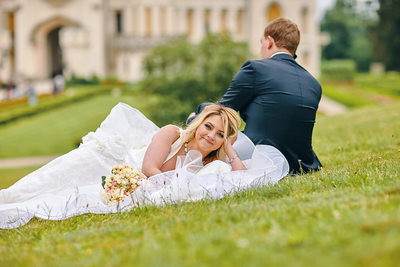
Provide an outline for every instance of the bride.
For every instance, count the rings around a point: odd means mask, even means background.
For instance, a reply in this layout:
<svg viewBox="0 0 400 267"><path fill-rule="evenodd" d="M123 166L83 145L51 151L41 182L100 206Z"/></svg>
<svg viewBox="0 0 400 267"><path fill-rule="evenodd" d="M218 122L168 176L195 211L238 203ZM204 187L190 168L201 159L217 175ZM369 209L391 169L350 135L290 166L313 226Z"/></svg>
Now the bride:
<svg viewBox="0 0 400 267"><path fill-rule="evenodd" d="M187 154L188 150L195 150L201 153L202 160L205 164L217 160L225 161L226 156L233 170L244 170L246 168L236 154L232 146L232 142L237 134L240 123L240 117L233 109L221 106L222 105L212 104L203 111L188 127L185 131L173 125L169 125L162 128L155 135L146 152L143 162L142 170L145 175L150 176L175 169L177 156ZM170 151L171 146L179 139L177 151Z"/></svg>
<svg viewBox="0 0 400 267"><path fill-rule="evenodd" d="M110 213L129 210L136 207L146 205L161 205L186 201L195 201L206 198L218 199L229 193L267 184L275 183L288 174L288 164L284 156L272 146L260 145L254 146L248 138L239 131L240 118L234 110L217 104L210 105L190 123L185 130L173 125L167 125L160 129L137 110L126 104L118 103L97 130L86 135L78 148L60 157L24 177L7 189L0 190L0 228L14 228L25 224L34 217L52 220L60 220L86 213ZM140 187L128 197L117 203L111 205L104 202L100 196L101 184L101 176L109 174L112 167L124 162L141 171L150 178L143 181Z"/></svg>

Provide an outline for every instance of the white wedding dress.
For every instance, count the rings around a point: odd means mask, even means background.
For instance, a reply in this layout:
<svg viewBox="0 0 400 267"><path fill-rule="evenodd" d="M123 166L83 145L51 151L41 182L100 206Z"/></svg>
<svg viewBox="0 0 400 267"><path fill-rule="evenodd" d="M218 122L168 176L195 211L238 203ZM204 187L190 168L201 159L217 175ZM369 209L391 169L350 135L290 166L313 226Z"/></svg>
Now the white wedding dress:
<svg viewBox="0 0 400 267"><path fill-rule="evenodd" d="M263 145L254 147L244 135L240 135L234 147L238 154L244 161L249 170L242 171L231 171L230 165L221 161L214 161L202 167L201 154L197 151L189 151L186 157L178 157L176 170L153 176L143 181L142 185L132 194L120 202L112 205L105 204L100 195L101 185L101 176L109 175L112 167L125 162L131 166L140 169L145 151L153 136L160 129L139 111L123 103L118 103L97 130L86 135L78 148L66 154L55 159L46 165L22 178L9 188L0 190L0 228L14 228L25 224L34 217L52 220L61 220L87 213L103 214L129 210L136 207L146 205L163 205L169 203L177 203L183 201L197 201L205 198L218 199L229 193L247 189L251 187L271 184L275 183L288 174L289 167L285 157L275 148ZM170 156L175 154L179 146L179 139L171 148Z"/></svg>

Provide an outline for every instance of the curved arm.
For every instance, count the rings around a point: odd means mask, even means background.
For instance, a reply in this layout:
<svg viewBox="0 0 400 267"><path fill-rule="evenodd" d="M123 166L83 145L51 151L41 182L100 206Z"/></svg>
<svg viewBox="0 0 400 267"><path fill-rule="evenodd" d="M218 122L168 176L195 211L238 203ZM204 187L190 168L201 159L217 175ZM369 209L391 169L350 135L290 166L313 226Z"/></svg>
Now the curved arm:
<svg viewBox="0 0 400 267"><path fill-rule="evenodd" d="M143 161L142 168L142 172L148 177L161 173L162 173L161 168L170 151L171 145L178 139L180 135L179 128L174 125L167 125L160 129L153 137L151 142L146 151Z"/></svg>
<svg viewBox="0 0 400 267"><path fill-rule="evenodd" d="M225 144L225 151L230 161L231 166L233 171L238 170L247 170L247 169L241 160L237 155L232 145L236 141L237 137L236 135L235 137L228 138L228 140Z"/></svg>
<svg viewBox="0 0 400 267"><path fill-rule="evenodd" d="M255 87L256 78L256 73L251 60L245 62L241 68L235 76L226 92L222 98L222 99L217 102L225 106L230 107L237 111L242 111L253 99L256 92Z"/></svg>
<svg viewBox="0 0 400 267"><path fill-rule="evenodd" d="M187 125L196 117L196 113L194 112L192 112L188 117L186 120L186 125Z"/></svg>

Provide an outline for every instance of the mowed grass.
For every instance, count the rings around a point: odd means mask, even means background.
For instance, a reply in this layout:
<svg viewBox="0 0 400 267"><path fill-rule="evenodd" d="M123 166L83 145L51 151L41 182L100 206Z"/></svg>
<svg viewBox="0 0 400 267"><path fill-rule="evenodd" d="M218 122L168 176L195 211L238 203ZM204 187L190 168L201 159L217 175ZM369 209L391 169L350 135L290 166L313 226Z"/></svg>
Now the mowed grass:
<svg viewBox="0 0 400 267"><path fill-rule="evenodd" d="M373 105L380 105L390 103L394 101L400 100L400 74L395 72L391 73L379 74L372 74L358 73L353 81L349 82L331 81L323 81L322 86L324 95L336 101L341 103L350 108Z"/></svg>
<svg viewBox="0 0 400 267"><path fill-rule="evenodd" d="M0 168L0 190L8 187L15 183L17 180L39 168L41 167L39 166L29 166L31 167L13 168L6 168L4 169Z"/></svg>
<svg viewBox="0 0 400 267"><path fill-rule="evenodd" d="M400 102L385 106L363 108L333 117L318 116L314 137L314 147L324 166L323 172L285 178L276 185L249 190L215 201L206 200L193 203L185 203L160 207L143 207L126 213L102 215L87 214L62 221L33 220L24 226L13 230L0 230L0 266L21 265L46 265L50 266L91 265L117 266L127 264L137 266L302 266L398 266L400 259L400 131Z"/></svg>
<svg viewBox="0 0 400 267"><path fill-rule="evenodd" d="M29 118L19 120L0 127L0 158L5 158L63 154L77 147L81 141L81 138L91 131L95 131L110 112L113 106L120 102L125 102L136 108L143 110L147 103L151 103L151 97L147 97L141 94L115 96L109 95L102 95L89 100L70 105Z"/></svg>

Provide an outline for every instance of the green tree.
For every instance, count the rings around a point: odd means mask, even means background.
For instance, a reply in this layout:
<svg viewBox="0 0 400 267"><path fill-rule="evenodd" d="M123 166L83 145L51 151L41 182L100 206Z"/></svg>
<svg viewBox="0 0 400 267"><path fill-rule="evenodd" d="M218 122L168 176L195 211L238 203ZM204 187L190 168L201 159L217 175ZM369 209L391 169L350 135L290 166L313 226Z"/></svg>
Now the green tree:
<svg viewBox="0 0 400 267"><path fill-rule="evenodd" d="M386 65L386 70L393 70L400 71L400 11L399 13L400 5L400 0L379 0L380 6L378 11L379 21L378 25L374 28L374 32L375 40L374 38L375 58L376 60L381 61Z"/></svg>
<svg viewBox="0 0 400 267"><path fill-rule="evenodd" d="M328 59L342 59L349 58L349 49L351 42L350 37L349 20L349 16L351 8L346 3L344 0L337 0L333 8L326 12L321 24L321 31L328 32L330 35L330 42L327 46L323 48L322 54L323 58Z"/></svg>
<svg viewBox="0 0 400 267"><path fill-rule="evenodd" d="M369 32L369 29L376 21L373 15L375 11L370 9L373 7L359 8L361 7L358 1L354 0L337 0L333 8L327 11L321 23L321 31L330 33L331 41L322 51L322 57L327 60L334 59L351 59L355 61L358 70L363 71L367 71L372 60L372 39Z"/></svg>
<svg viewBox="0 0 400 267"><path fill-rule="evenodd" d="M213 102L219 99L227 89L233 77L250 54L247 45L243 43L234 42L228 34L215 34L208 35L198 44L191 44L183 36L172 40L168 43L155 48L144 60L144 69L147 75L142 84L144 90L159 97L151 115L152 119L159 125L174 122L184 122L189 113L193 111L199 103L206 102Z"/></svg>

